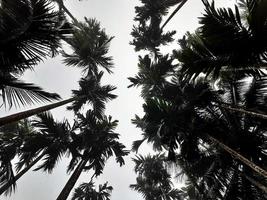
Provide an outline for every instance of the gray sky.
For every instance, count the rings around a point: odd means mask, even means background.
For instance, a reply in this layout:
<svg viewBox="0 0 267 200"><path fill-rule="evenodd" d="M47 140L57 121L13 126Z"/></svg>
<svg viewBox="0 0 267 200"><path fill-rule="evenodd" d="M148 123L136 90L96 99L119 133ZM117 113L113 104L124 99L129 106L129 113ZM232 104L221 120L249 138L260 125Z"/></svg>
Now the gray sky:
<svg viewBox="0 0 267 200"><path fill-rule="evenodd" d="M134 15L134 7L139 4L139 0L85 0L81 1L75 0L68 0L65 5L72 12L74 16L80 20L85 16L89 18L93 17L100 21L102 27L106 29L107 34L115 37L110 46L110 55L113 56L115 65L114 74L109 75L106 73L104 82L117 86L115 93L120 96L107 105L106 115L113 115L113 119L118 119L120 123L116 131L122 135L120 141L125 144L129 150L133 141L140 138L142 133L131 124L131 120L136 113L142 116L142 100L139 96L140 90L134 88L128 89L129 82L126 77L134 76L137 72L137 65L138 53L134 52L133 47L128 44L131 39L130 33L132 28ZM29 173L22 177L18 182L17 192L9 197L0 197L0 200L51 200L55 199L63 187L69 177L66 173L66 166L69 160L64 158L58 165L52 174L48 174L39 172ZM24 79L37 84L49 91L59 93L63 99L70 97L71 90L77 88L77 82L81 76L80 72L77 68L67 67L62 64L62 58L58 55L56 58L48 59L43 63L35 67L35 71L25 73ZM133 171L133 164L130 158L134 156L132 153L126 160L126 165L121 167L111 158L107 164L103 174L98 179L96 183L100 184L108 181L114 188L111 199L114 200L142 200L141 195L129 189L129 184L134 183L136 176ZM176 40L182 37L186 31L193 31L197 26L198 18L203 10L200 0L190 0L167 26L166 29L177 30ZM53 116L59 120L66 118L71 119L73 116L71 112L67 112L64 106L53 110ZM83 182L88 182L92 173L83 173L80 178L76 186ZM26 108L8 111L1 107L0 116L4 116L8 113L13 113ZM215 0L218 5L232 4L235 0ZM147 145L141 148L141 153L151 151ZM175 42L171 47L165 48L166 51L171 51L176 46Z"/></svg>

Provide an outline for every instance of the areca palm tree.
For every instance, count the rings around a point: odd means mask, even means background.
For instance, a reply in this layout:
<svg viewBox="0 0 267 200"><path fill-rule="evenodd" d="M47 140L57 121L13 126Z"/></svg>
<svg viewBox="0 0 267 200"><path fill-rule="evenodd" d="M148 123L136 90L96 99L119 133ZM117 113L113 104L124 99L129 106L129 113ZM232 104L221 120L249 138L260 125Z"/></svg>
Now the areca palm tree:
<svg viewBox="0 0 267 200"><path fill-rule="evenodd" d="M168 9L178 3L180 1L162 1L142 0L142 6L136 6L135 8L136 16L134 20L138 22L138 25L134 25L131 34L133 36L133 40L130 44L135 46L136 51L144 50L148 50L152 52L156 57L160 56L159 49L160 45L165 45L175 40L172 38L177 31L168 31L164 33L160 26L162 21L162 17L168 13Z"/></svg>
<svg viewBox="0 0 267 200"><path fill-rule="evenodd" d="M72 200L110 200L111 193L113 189L112 186L108 186L108 185L107 181L105 184L101 185L99 185L99 187L98 192L95 188L95 186L93 182L88 182L90 183L83 183L77 188L76 188L74 193L72 197Z"/></svg>
<svg viewBox="0 0 267 200"><path fill-rule="evenodd" d="M25 121L21 121L4 126L0 128L1 135L0 158L0 167L1 171L0 176L0 183L1 187L7 183L8 182L12 183L4 190L6 194L10 193L14 190L16 186L16 182L14 181L16 178L13 168L12 160L19 154L21 146L22 145L25 138L29 137L35 133L29 121L27 120L23 120Z"/></svg>
<svg viewBox="0 0 267 200"><path fill-rule="evenodd" d="M162 155L149 156L144 157L140 155L133 159L135 163L135 172L138 173L138 177L136 179L137 184L131 184L130 187L131 188L142 194L145 200L175 200L182 199L181 191L172 188L171 177L164 166L165 157Z"/></svg>
<svg viewBox="0 0 267 200"><path fill-rule="evenodd" d="M20 75L27 69L33 69L34 66L47 57L56 55L60 46L60 40L70 33L64 25L61 14L53 9L49 0L33 0L29 1L21 0L17 1L13 0L3 0L1 3L0 14L1 18L0 35L1 36L0 45L1 58L0 65L1 65L0 74L1 81L0 82L1 95L5 104L7 102L10 106L30 104L37 102L49 101L59 99L58 95L51 93L45 92L40 88L30 83L24 83L19 80Z"/></svg>
<svg viewBox="0 0 267 200"><path fill-rule="evenodd" d="M241 18L240 10L236 5L235 10L222 8L216 9L213 1L210 5L209 1L203 0L205 7L205 12L204 16L200 18L200 22L201 26L198 30L196 35L189 35L188 39L180 41L181 49L176 55L181 64L184 72L190 78L198 76L202 72L206 74L212 73L216 78L221 70L234 70L243 69L243 73L249 73L259 75L261 74L260 69L266 66L266 39L264 35L266 35L266 12L267 5L265 1L258 0L238 1L245 7L246 19Z"/></svg>
<svg viewBox="0 0 267 200"><path fill-rule="evenodd" d="M66 41L70 46L73 52L70 54L63 51L64 63L67 65L72 66L76 66L82 68L86 75L93 73L98 75L99 71L99 67L104 68L108 73L112 72L111 68L113 67L112 56L107 56L109 48L109 44L114 37L109 37L101 27L99 22L95 19L91 19L85 18L85 22L78 22L74 24L74 31L72 37L68 38Z"/></svg>
<svg viewBox="0 0 267 200"><path fill-rule="evenodd" d="M73 97L59 102L29 110L21 112L4 117L0 118L0 126L20 120L49 110L69 103L73 102L71 106L67 108L74 111L74 112L78 112L82 107L82 106L87 104L87 103L92 105L94 110L97 115L101 115L103 113L105 106L105 102L106 102L115 98L117 96L111 93L116 87L109 85L100 86L100 82L104 72L101 72L97 75L91 75L81 79L79 82L80 89L72 91Z"/></svg>
<svg viewBox="0 0 267 200"><path fill-rule="evenodd" d="M36 164L40 161L43 160L42 164L35 169L36 170L42 169L48 172L52 172L59 159L69 150L68 146L70 142L71 138L71 129L67 119L62 122L56 122L53 117L50 113L43 113L39 114L35 121L32 121L28 127L33 130L29 131L31 134L21 140L20 144L16 146L18 150L13 154L19 156L19 162L16 163L17 174L11 179L6 180L2 181L0 189L0 195L6 191L13 185ZM11 144L8 140L6 144Z"/></svg>
<svg viewBox="0 0 267 200"><path fill-rule="evenodd" d="M66 200L79 177L82 171L93 170L95 175L97 176L101 174L103 170L105 163L111 156L115 155L117 161L120 165L124 164L123 156L125 156L129 153L125 149L124 145L117 141L120 134L114 133L114 129L115 129L117 125L117 121L112 121L111 115L110 117L103 116L99 119L92 110L88 110L85 116L81 114L77 114L77 128L80 132L73 136L72 150L73 149L72 153L73 157L68 167L68 171L72 171L75 167L75 169L68 181L57 198L57 200Z"/></svg>
<svg viewBox="0 0 267 200"><path fill-rule="evenodd" d="M266 131L265 122L251 117L247 115L237 115L218 107L212 103L211 93L206 89L198 84L196 88L187 86L179 93L179 97L171 100L166 96L166 100L149 100L144 107L146 114L143 119L138 118L134 121L144 132L144 138L134 143L135 150L145 140L153 143L157 150L165 149L169 150L169 158L175 160L175 149L179 149L184 162L189 163L186 167L188 169L191 165L195 171L191 176L197 177L204 182L208 187L217 186L214 192L219 200L222 193L217 190L223 191L225 187L231 192L231 184L236 183L231 174L238 173L242 178L244 184L239 181L239 187L247 187L247 191L256 190L257 193L249 192L257 198L263 198L263 193L255 185L244 174L258 179L261 184L265 185L266 171L266 163L261 159L265 157L265 147L266 139L264 135ZM248 106L259 107L265 105L257 101L256 95L260 90L256 89L259 85L262 89L262 85L254 82L250 89L246 91L245 86L241 84L237 93L245 92L243 99ZM203 152L203 144L208 148L212 143L218 145L215 149L211 148L207 153ZM218 149L222 156L218 156ZM259 188L265 190L265 186ZM208 176L204 179L203 175ZM209 179L208 177L213 177L213 179ZM210 199L214 199L213 195Z"/></svg>

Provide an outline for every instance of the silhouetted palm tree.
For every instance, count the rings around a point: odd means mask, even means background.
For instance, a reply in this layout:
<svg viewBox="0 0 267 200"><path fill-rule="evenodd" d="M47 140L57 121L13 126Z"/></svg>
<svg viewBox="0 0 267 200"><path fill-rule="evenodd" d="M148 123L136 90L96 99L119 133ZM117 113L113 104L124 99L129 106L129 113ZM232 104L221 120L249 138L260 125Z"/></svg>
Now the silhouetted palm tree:
<svg viewBox="0 0 267 200"><path fill-rule="evenodd" d="M108 73L112 73L111 68L113 67L112 56L107 56L110 42L114 37L110 37L105 33L104 29L101 29L100 24L96 19L89 19L85 18L85 22L78 22L74 24L74 30L72 36L65 40L70 46L73 52L70 54L63 51L64 63L67 65L72 66L76 66L82 68L86 75L93 73L98 75L99 71L99 67L104 68Z"/></svg>
<svg viewBox="0 0 267 200"><path fill-rule="evenodd" d="M172 188L171 175L167 171L164 165L164 161L167 159L162 155L149 156L144 157L140 155L133 159L135 163L135 172L139 175L136 179L136 184L131 184L130 187L131 188L142 194L145 200L177 200L182 199L181 191Z"/></svg>
<svg viewBox="0 0 267 200"><path fill-rule="evenodd" d="M91 75L81 79L79 82L80 89L72 91L73 95L71 98L55 103L37 108L32 109L14 114L4 117L0 118L0 126L10 123L32 116L49 110L69 103L73 102L71 106L68 107L69 110L74 110L72 111L77 112L84 106L82 105L90 104L92 105L96 115L100 115L103 113L105 106L105 102L116 98L116 95L110 93L116 88L114 86L108 85L100 86L100 82L104 72L101 72L97 75Z"/></svg>
<svg viewBox="0 0 267 200"><path fill-rule="evenodd" d="M104 185L99 185L99 187L98 192L95 188L95 186L93 182L88 182L90 183L83 183L77 188L76 188L74 193L72 197L72 200L110 200L111 193L113 189L112 186L108 186L108 185L107 181Z"/></svg>
<svg viewBox="0 0 267 200"><path fill-rule="evenodd" d="M50 113L43 113L36 116L36 120L23 126L24 129L27 128L27 135L20 139L20 143L16 145L17 151L14 152L14 156L18 156L20 161L16 163L16 168L18 173L11 179L3 181L0 188L0 195L6 191L13 185L15 185L16 181L22 177L26 173L37 163L43 159L43 163L38 167L35 170L43 169L44 171L51 172L55 167L59 159L69 150L68 146L70 142L71 138L71 129L67 119L62 122L56 122L53 117ZM8 152L10 148L3 147L4 150ZM13 144L8 141L5 142L9 145ZM12 140L17 140L15 136ZM17 132L13 129L14 133Z"/></svg>
<svg viewBox="0 0 267 200"><path fill-rule="evenodd" d="M73 157L68 167L68 171L72 171L75 167L75 169L68 181L57 198L57 200L66 200L79 177L83 170L94 170L94 174L97 176L101 174L103 170L105 163L111 156L115 155L117 161L120 165L124 164L123 156L125 156L129 153L125 149L124 145L117 141L120 135L114 132L118 121L112 121L111 116L108 117L104 116L98 118L93 111L89 110L84 117L82 114L77 114L77 124L76 126L79 133L73 136L72 149L72 153Z"/></svg>
<svg viewBox="0 0 267 200"><path fill-rule="evenodd" d="M1 192L1 195L4 191L7 194L11 193L15 188L16 186L16 180L15 182L16 177L14 172L13 170L13 166L12 162L15 157L21 152L21 146L23 145L25 138L30 137L35 133L34 129L33 129L31 124L28 120L25 120L7 125L0 128L1 137L0 140L0 172L1 170L0 177L0 183L1 187L7 183L12 183L6 189Z"/></svg>

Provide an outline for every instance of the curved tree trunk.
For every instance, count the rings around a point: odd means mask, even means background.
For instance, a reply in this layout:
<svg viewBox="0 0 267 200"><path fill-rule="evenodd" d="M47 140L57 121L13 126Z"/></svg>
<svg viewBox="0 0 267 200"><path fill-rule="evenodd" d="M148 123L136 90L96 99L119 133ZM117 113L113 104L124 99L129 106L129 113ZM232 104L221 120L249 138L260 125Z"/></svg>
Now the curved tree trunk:
<svg viewBox="0 0 267 200"><path fill-rule="evenodd" d="M168 18L162 26L161 29L162 30L173 17L183 6L187 1L188 0L183 0L173 12Z"/></svg>
<svg viewBox="0 0 267 200"><path fill-rule="evenodd" d="M84 168L87 161L88 160L81 160L80 162L73 173L72 174L68 181L67 182L59 195L56 200L66 200L68 197L71 191L78 179L83 169Z"/></svg>
<svg viewBox="0 0 267 200"><path fill-rule="evenodd" d="M25 111L24 111L17 113L4 117L0 118L0 126L1 126L18 121L32 116L38 114L52 109L66 104L84 97L72 97L74 98L69 98L69 99L54 103L44 106L32 109Z"/></svg>
<svg viewBox="0 0 267 200"><path fill-rule="evenodd" d="M266 180L267 178L267 171L266 171L249 160L234 150L222 143L213 137L209 135L208 134L208 139L209 139L213 142L217 144L223 149L231 155L236 159L240 161L247 166L253 170L257 173L264 177Z"/></svg>
<svg viewBox="0 0 267 200"><path fill-rule="evenodd" d="M9 181L0 188L0 195L1 195L10 187L14 184L15 184L18 179L20 178L28 171L39 161L40 161L45 154L45 152L44 152L38 156L38 157L22 170L18 173L15 175L14 179L13 179Z"/></svg>

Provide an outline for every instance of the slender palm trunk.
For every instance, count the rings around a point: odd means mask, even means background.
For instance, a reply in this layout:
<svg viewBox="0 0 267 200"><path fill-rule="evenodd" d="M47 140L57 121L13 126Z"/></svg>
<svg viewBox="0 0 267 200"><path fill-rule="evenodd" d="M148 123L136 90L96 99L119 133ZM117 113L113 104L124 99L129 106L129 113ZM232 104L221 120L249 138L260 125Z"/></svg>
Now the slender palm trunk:
<svg viewBox="0 0 267 200"><path fill-rule="evenodd" d="M71 176L67 182L59 195L56 200L66 200L68 197L71 191L78 179L87 161L88 160L81 160L80 162Z"/></svg>
<svg viewBox="0 0 267 200"><path fill-rule="evenodd" d="M267 115L265 114L263 114L251 111L246 110L242 108L229 106L228 104L224 103L219 103L219 107L235 112L237 112L247 114L251 116L263 119L267 119Z"/></svg>
<svg viewBox="0 0 267 200"><path fill-rule="evenodd" d="M41 154L33 161L26 167L17 174L15 175L14 179L13 179L9 181L0 188L0 195L1 195L10 187L14 184L15 184L18 179L20 178L27 172L39 161L40 161L45 154L45 152L44 152Z"/></svg>
<svg viewBox="0 0 267 200"><path fill-rule="evenodd" d="M227 146L216 139L209 135L208 134L208 139L209 139L213 142L217 144L223 149L231 155L236 159L240 161L247 166L253 170L257 173L264 177L266 180L267 178L267 172L263 169L252 162L243 156L239 154L239 153Z"/></svg>
<svg viewBox="0 0 267 200"><path fill-rule="evenodd" d="M162 26L161 29L162 30L173 17L183 6L187 1L188 0L183 0L173 12L168 18Z"/></svg>
<svg viewBox="0 0 267 200"><path fill-rule="evenodd" d="M61 9L63 9L66 14L76 23L79 21L72 15L72 14L65 6L63 2L63 0L56 0L56 1Z"/></svg>
<svg viewBox="0 0 267 200"><path fill-rule="evenodd" d="M17 113L4 117L0 118L0 126L1 126L18 121L32 116L38 114L52 109L66 104L84 97L84 96L80 97L76 97L70 98L69 99L54 103L44 106L32 109L25 111L24 111Z"/></svg>
<svg viewBox="0 0 267 200"><path fill-rule="evenodd" d="M267 193L267 187L263 185L254 179L244 174L242 175L255 186L262 190L263 192Z"/></svg>

